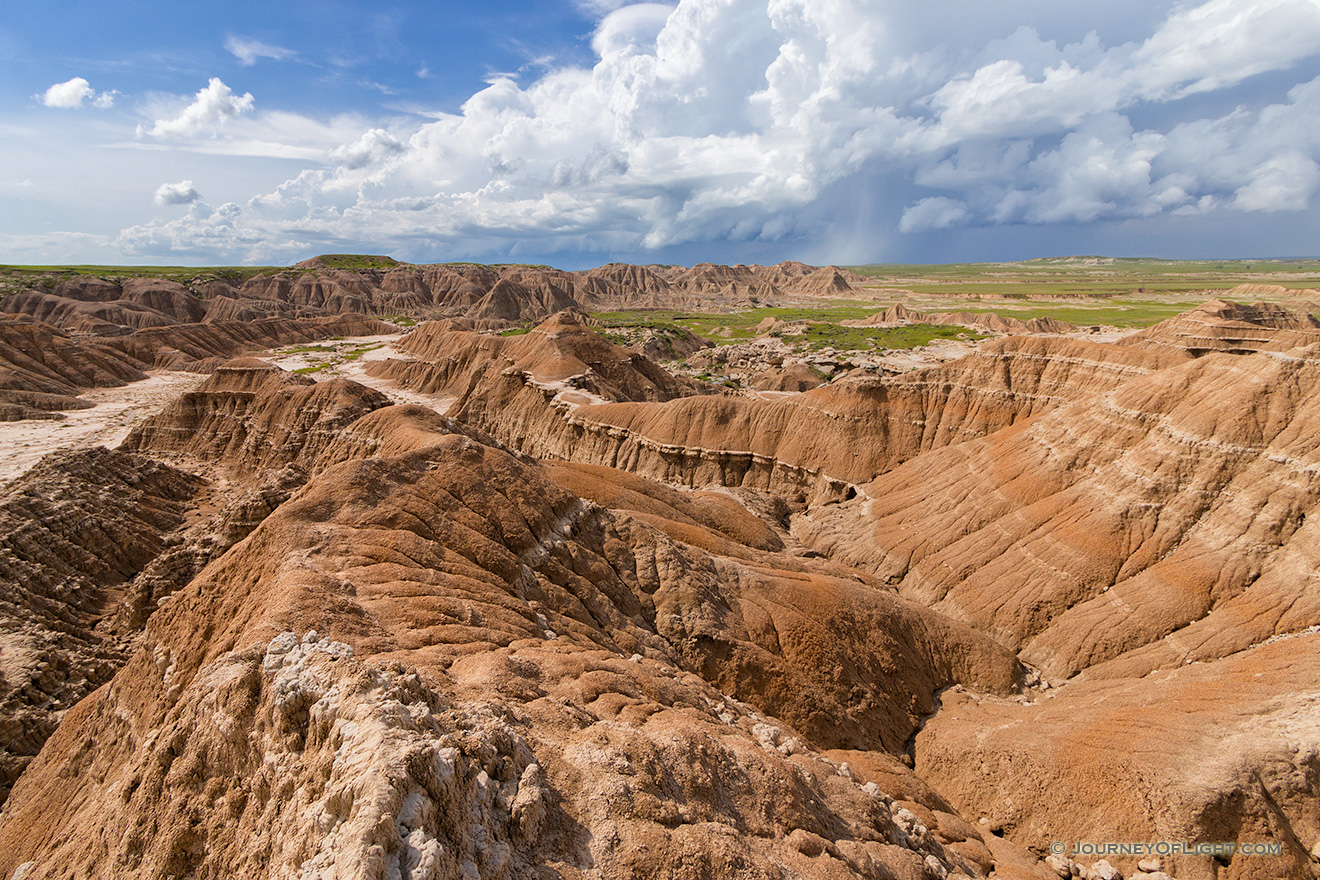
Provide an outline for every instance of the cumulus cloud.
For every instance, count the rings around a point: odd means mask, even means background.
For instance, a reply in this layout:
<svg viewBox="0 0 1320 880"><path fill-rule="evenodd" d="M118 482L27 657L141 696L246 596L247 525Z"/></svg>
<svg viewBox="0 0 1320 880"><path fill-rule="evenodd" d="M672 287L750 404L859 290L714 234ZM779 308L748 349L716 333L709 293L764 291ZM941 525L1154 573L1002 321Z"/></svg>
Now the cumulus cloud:
<svg viewBox="0 0 1320 880"><path fill-rule="evenodd" d="M184 180L179 182L163 184L157 188L153 197L156 204L161 206L190 204L200 199L200 194L196 189L192 180Z"/></svg>
<svg viewBox="0 0 1320 880"><path fill-rule="evenodd" d="M592 45L597 54L604 57L627 51L652 51L659 35L673 10L672 6L656 3L640 3L627 6L608 16L599 24L593 36Z"/></svg>
<svg viewBox="0 0 1320 880"><path fill-rule="evenodd" d="M1301 210L1308 205L1320 182L1320 167L1312 158L1296 151L1288 151L1271 157L1251 171L1251 179L1236 191L1233 203L1240 210L1270 212L1288 210Z"/></svg>
<svg viewBox="0 0 1320 880"><path fill-rule="evenodd" d="M296 58L297 53L289 49L270 45L255 39L231 35L226 38L224 45L226 50L236 57L243 66L254 66L261 58L279 61Z"/></svg>
<svg viewBox="0 0 1320 880"><path fill-rule="evenodd" d="M557 68L526 84L501 76L470 98L458 113L440 114L410 130L368 124L320 155L326 160L273 190L216 211L125 231L125 241L184 247L201 240L245 258L253 241L311 240L376 242L412 254L534 247L539 252L658 248L701 241L774 241L817 234L835 206L820 205L822 197L876 201L899 199L897 229L911 233L981 224L1087 224L1174 212L1299 210L1311 206L1320 182L1320 81L1298 85L1283 99L1248 99L1233 112L1160 124L1160 109L1193 95L1234 88L1265 71L1281 71L1320 53L1320 5L1312 0L1208 0L1196 6L1118 3L1143 30L1133 39L1105 43L1102 27L1061 44L1050 36L1055 5L1024 24L992 4L953 0L938 23L926 12L875 0L689 0L625 5L599 0L591 68ZM214 131L253 106L214 79L180 115L158 121L148 134L164 138ZM895 193L873 190L881 173L901 182Z"/></svg>
<svg viewBox="0 0 1320 880"><path fill-rule="evenodd" d="M356 170L406 152L405 145L384 129L371 129L354 142L339 147L329 152L330 160L348 169Z"/></svg>
<svg viewBox="0 0 1320 880"><path fill-rule="evenodd" d="M919 201L905 210L900 221L900 232L914 232L944 229L965 224L970 216L967 206L959 201L943 197L929 197Z"/></svg>
<svg viewBox="0 0 1320 880"><path fill-rule="evenodd" d="M174 117L156 120L149 129L144 126L139 127L138 134L158 138L187 138L205 135L218 136L229 122L239 116L252 111L256 99L249 92L240 96L218 78L211 78L207 86L198 91L193 101Z"/></svg>
<svg viewBox="0 0 1320 880"><path fill-rule="evenodd" d="M89 105L97 109L107 109L114 104L116 92L96 92L84 77L75 77L67 81L50 86L41 97L42 103L48 107L63 109L78 109Z"/></svg>

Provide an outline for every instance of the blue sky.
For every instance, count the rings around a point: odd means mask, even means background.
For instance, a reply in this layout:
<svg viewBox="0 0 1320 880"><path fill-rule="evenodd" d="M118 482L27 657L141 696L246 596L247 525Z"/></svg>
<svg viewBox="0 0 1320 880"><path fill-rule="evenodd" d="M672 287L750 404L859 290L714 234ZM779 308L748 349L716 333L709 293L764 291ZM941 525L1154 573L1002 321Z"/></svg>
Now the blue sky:
<svg viewBox="0 0 1320 880"><path fill-rule="evenodd" d="M1001 260L1075 253L1185 257L1314 256L1320 225L1320 0L1109 1L945 0L920 5L879 0L685 0L676 4L583 0L484 3L232 2L222 5L69 0L9 9L0 24L0 263L286 264L321 252L376 252L418 262L465 260L544 262L572 269L608 262L831 262Z"/></svg>

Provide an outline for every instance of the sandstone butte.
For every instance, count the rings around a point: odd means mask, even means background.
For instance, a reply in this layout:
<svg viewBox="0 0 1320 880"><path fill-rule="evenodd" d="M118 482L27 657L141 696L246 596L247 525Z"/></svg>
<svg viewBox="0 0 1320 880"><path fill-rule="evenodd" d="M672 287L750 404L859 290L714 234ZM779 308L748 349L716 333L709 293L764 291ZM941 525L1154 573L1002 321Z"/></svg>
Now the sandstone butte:
<svg viewBox="0 0 1320 880"><path fill-rule="evenodd" d="M122 444L53 453L0 492L0 878L903 878L1313 878L1320 849L1320 325L1302 311L1215 301L1113 343L1086 341L999 319L985 326L1007 334L961 359L898 376L851 375L799 394L737 396L679 376L599 335L580 309L831 295L853 279L809 266L660 268L613 265L579 274L525 267L389 266L351 271L316 263L246 283L78 279L8 295L0 325L0 413L6 419L60 418L87 388L116 387L163 367L196 371L206 379L136 427ZM431 317L365 371L435 405L403 404L346 377L314 382L247 355L287 343L394 332L381 316ZM1276 854L1057 855L1053 842L1265 842ZM530 317L542 322L523 336L482 332ZM871 323L914 320L894 309Z"/></svg>

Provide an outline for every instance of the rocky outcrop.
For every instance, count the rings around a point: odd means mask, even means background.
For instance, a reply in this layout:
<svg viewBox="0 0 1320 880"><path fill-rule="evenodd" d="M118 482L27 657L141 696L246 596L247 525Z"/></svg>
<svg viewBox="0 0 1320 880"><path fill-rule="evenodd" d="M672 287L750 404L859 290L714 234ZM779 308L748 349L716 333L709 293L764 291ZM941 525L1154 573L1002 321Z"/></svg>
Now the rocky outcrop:
<svg viewBox="0 0 1320 880"><path fill-rule="evenodd" d="M72 338L53 327L14 315L0 316L0 418L11 420L42 417L60 410L87 407L87 403L76 398L80 390L95 387L113 387L144 378L143 370L147 365L132 356L100 342Z"/></svg>
<svg viewBox="0 0 1320 880"><path fill-rule="evenodd" d="M449 323L427 324L408 336L397 347L418 360L373 363L368 370L374 375L396 379L415 389L438 395L460 395L475 402L484 395L483 384L502 385L501 378L518 375L544 390L571 394L583 400L667 400L711 391L705 384L676 377L641 355L611 344L588 326L584 315L570 311L559 313L527 334L507 337L484 335L457 330ZM484 427L480 419L472 419L472 425Z"/></svg>
<svg viewBox="0 0 1320 880"><path fill-rule="evenodd" d="M579 288L585 295L583 300L597 308L636 308L689 307L695 303L695 298L673 285L650 267L613 263L590 270L582 274Z"/></svg>
<svg viewBox="0 0 1320 880"><path fill-rule="evenodd" d="M1014 786L957 766L955 743L971 742L949 726L959 721L982 730L1031 730L1013 753L997 735L990 742L1003 755L982 767L1033 764L1029 777L1051 779L1050 791L1085 792L1118 744L1087 750L1075 745L1083 733L1054 713L1105 703L1100 715L1091 710L1085 730L1142 731L1162 748L1142 751L1116 776L1136 781L1123 788L1125 801L1152 804L1145 812L1102 822L1105 800L1080 796L1097 811L1071 811L1051 796L1015 802L1020 816L1003 827L1024 842L1046 824L1142 840L1227 832L1315 835L1312 811L1293 782L1314 776L1315 731L1292 723L1282 741L1264 733L1248 758L1188 776L1187 768L1204 764L1210 740L1184 739L1178 731L1199 716L1172 700L1181 683L1202 682L1202 664L1225 695L1215 707L1217 738L1276 728L1276 719L1305 717L1313 697L1286 682L1313 674L1306 662L1259 682L1262 658L1280 656L1273 644L1320 626L1320 610L1311 575L1320 564L1311 527L1320 497L1314 441L1320 374L1320 346L1283 353L1213 354L1129 380L1101 397L1069 404L979 440L925 454L863 486L858 499L796 520L796 534L834 561L855 565L897 586L901 595L939 609L1012 647L1059 692L1037 708L967 704L931 727L930 778L970 811ZM1306 876L1294 853L1285 863L1238 858L1217 877ZM1155 714L1124 714L1137 704L1160 707ZM1181 876L1214 876L1203 865Z"/></svg>
<svg viewBox="0 0 1320 880"><path fill-rule="evenodd" d="M209 303L180 283L148 276L127 278L120 283L93 277L79 276L60 283L54 290L34 289L13 294L4 299L4 307L8 311L30 315L39 321L67 330L109 336L122 335L137 329L201 322L207 318Z"/></svg>
<svg viewBox="0 0 1320 880"><path fill-rule="evenodd" d="M338 336L367 336L396 332L392 326L360 315L346 315L336 317L308 319L268 318L255 321L218 322L170 326L139 331L105 343L140 361L159 368L186 369L211 358L228 359L240 354L286 345L320 340Z"/></svg>
<svg viewBox="0 0 1320 880"><path fill-rule="evenodd" d="M36 320L65 330L107 336L121 335L140 328L168 326L177 323L169 317L153 309L134 303L118 301L110 303L80 301L37 291L29 291L9 295L4 302L6 309L32 317Z"/></svg>
<svg viewBox="0 0 1320 880"><path fill-rule="evenodd" d="M713 394L681 397L652 380L657 370L566 317L523 336L503 339L437 328L418 330L404 346L419 361L373 364L373 372L425 392L455 397L450 413L512 446L535 456L599 463L690 486L742 486L802 497L844 497L852 485L861 484L928 450L990 434L1023 419L1080 398L1100 395L1124 382L1189 358L1184 352L1159 353L1074 340L1023 337L1001 340L959 361L893 378L852 377L798 396L772 400Z"/></svg>
<svg viewBox="0 0 1320 880"><path fill-rule="evenodd" d="M514 876L549 870L565 876L770 876L787 869L800 876L985 876L995 863L980 833L951 813L933 831L902 803L930 812L948 807L890 759L857 757L858 773L819 752L819 743L857 749L903 748L939 689L955 683L1003 694L1014 689L1016 660L982 636L821 562L757 549L734 538L767 534L750 514L598 468L547 470L466 437L416 424L382 455L330 465L152 615L130 660L111 683L77 705L20 781L0 822L0 875L20 868L152 877L170 874ZM889 797L873 778L901 783L908 802ZM565 483L618 508L586 501Z"/></svg>
<svg viewBox="0 0 1320 880"><path fill-rule="evenodd" d="M909 324L928 324L946 326L959 326L1005 334L1057 334L1073 332L1076 327L1052 317L1039 317L1023 321L1015 317L1001 315L993 312L979 313L962 311L956 312L922 312L897 303L864 319L842 321L843 326L865 327L884 326L899 326Z"/></svg>
<svg viewBox="0 0 1320 880"><path fill-rule="evenodd" d="M71 394L80 389L96 387L113 387L144 378L142 361L106 344L72 338L56 329L38 322L12 319L0 319L0 386L7 390L17 390L56 394Z"/></svg>
<svg viewBox="0 0 1320 880"><path fill-rule="evenodd" d="M1193 663L1148 676L1079 682L1024 702L987 698L951 691L943 695L941 709L916 738L916 770L969 815L986 816L986 828L1022 841L1113 842L1228 843L1236 848L1216 854L1164 853L1163 871L1182 880L1303 878L1315 875L1309 847L1320 835L1320 811L1313 794L1320 781L1317 718L1320 635L1285 638L1214 661ZM1129 878L1135 876L1143 855L1110 854L1106 857ZM1265 847L1258 853L1239 852L1250 844ZM1033 780L1030 792L1024 792L1024 780Z"/></svg>
<svg viewBox="0 0 1320 880"><path fill-rule="evenodd" d="M501 310L607 294L623 269L583 276L531 267L375 266L350 272L329 262L308 272L209 287L210 299L329 308L495 310L426 324L396 343L401 356L366 364L366 373L430 392L437 408L399 405L355 382L287 374L259 361L220 362L220 352L316 326L304 316L237 331L213 321L153 328L94 343L114 361L214 369L207 381L131 434L126 449L53 459L6 489L8 617L0 613L0 725L17 782L0 819L0 876L782 877L1162 877L1226 880L1309 877L1320 830L1317 632L1320 354L1308 316L1216 302L1121 344L1019 334L979 346L972 356L896 376L847 376L806 392L734 395L672 374L596 332L581 312L562 312L527 333L486 334ZM1158 865L1121 854L1043 856L1050 840L1275 843L1274 854L1169 855ZM784 263L773 269L700 267L705 281L739 297L819 273ZM11 321L59 347L92 345L25 318ZM81 303L119 302L126 286L87 282ZM79 373L20 350L45 383ZM658 267L635 276L657 296L680 273ZM166 315L178 290L153 288L139 304ZM213 478L209 482L146 459L150 454Z"/></svg>
<svg viewBox="0 0 1320 880"><path fill-rule="evenodd" d="M851 280L835 267L819 268L787 262L772 267L746 266L647 267L611 264L585 272L568 272L542 266L451 264L417 266L401 264L387 258L355 258L328 254L270 274L258 274L242 282L201 274L185 283L152 276L115 279L79 276L58 281L34 273L29 288L4 296L3 311L26 314L64 330L109 337L182 324L260 321L269 318L306 319L348 315L403 316L426 319L467 318L485 327L537 322L568 308L598 311L623 309L734 306L753 296L766 303L796 297L838 297L852 295Z"/></svg>
<svg viewBox="0 0 1320 880"><path fill-rule="evenodd" d="M165 547L165 535L181 525L190 502L203 485L199 479L142 457L96 449L52 455L0 492L0 802L58 724L64 711L110 678L125 658L125 645L101 627L119 591Z"/></svg>
<svg viewBox="0 0 1320 880"><path fill-rule="evenodd" d="M0 420L51 417L60 410L82 408L91 405L77 398L79 391L100 387L115 387L146 378L145 370L155 368L209 370L216 360L226 360L240 353L337 336L368 335L391 332L393 327L358 315L308 320L274 319L186 324L172 323L117 336L105 337L70 336L67 332L21 315L0 315Z"/></svg>
<svg viewBox="0 0 1320 880"><path fill-rule="evenodd" d="M177 453L217 467L233 479L250 479L294 464L306 468L343 430L368 412L391 404L385 395L354 382L338 379L317 383L308 378L291 374L256 359L237 359L218 367L196 390L181 395L175 403L133 430L123 443L124 450L156 453Z"/></svg>
<svg viewBox="0 0 1320 880"><path fill-rule="evenodd" d="M1320 349L1310 348L1285 356L1212 356L1131 380L1098 400L1078 402L978 441L923 456L863 487L868 500L818 517L803 528L822 549L897 583L905 594L946 610L1007 642L1055 681L1121 656L1124 674L1144 674L1169 665L1221 657L1275 635L1320 623L1293 574L1311 564L1308 512L1320 501L1310 424L1319 415L1312 401L1320 385ZM922 526L897 528L916 517Z"/></svg>
<svg viewBox="0 0 1320 880"><path fill-rule="evenodd" d="M732 298L747 296L770 299L786 296L831 297L847 296L852 293L851 282L834 266L819 268L788 260L771 267L741 265L725 266L706 263L690 267L650 267L672 287L694 293Z"/></svg>
<svg viewBox="0 0 1320 880"><path fill-rule="evenodd" d="M1294 312L1281 305L1270 303L1240 304L1223 300L1212 300L1197 308L1185 312L1125 338L1124 344L1149 348L1171 348L1185 350L1195 355L1215 351L1241 354L1259 351L1283 351L1320 342L1320 322L1308 314Z"/></svg>

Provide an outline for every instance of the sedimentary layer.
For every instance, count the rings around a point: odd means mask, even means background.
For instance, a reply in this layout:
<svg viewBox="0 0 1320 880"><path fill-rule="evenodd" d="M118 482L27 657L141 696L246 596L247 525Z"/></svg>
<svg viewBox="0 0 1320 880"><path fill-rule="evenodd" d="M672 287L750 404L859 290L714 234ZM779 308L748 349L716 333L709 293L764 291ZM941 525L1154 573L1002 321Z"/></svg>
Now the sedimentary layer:
<svg viewBox="0 0 1320 880"><path fill-rule="evenodd" d="M110 871L119 876L160 876L166 873L449 876L634 875L660 870L668 877L764 877L789 869L803 876L927 876L929 871L984 876L993 859L978 833L949 813L937 834L872 782L820 754L813 742L854 749L903 748L936 690L954 683L1005 694L1016 686L1017 661L986 638L821 562L758 550L734 538L766 534L750 514L725 506L721 531L709 529L710 504L603 469L548 471L466 436L432 431L414 423L394 454L331 464L151 616L134 653L113 683L79 703L22 778L0 822L0 874L32 861L36 871ZM562 487L566 483L621 505L609 510Z"/></svg>

